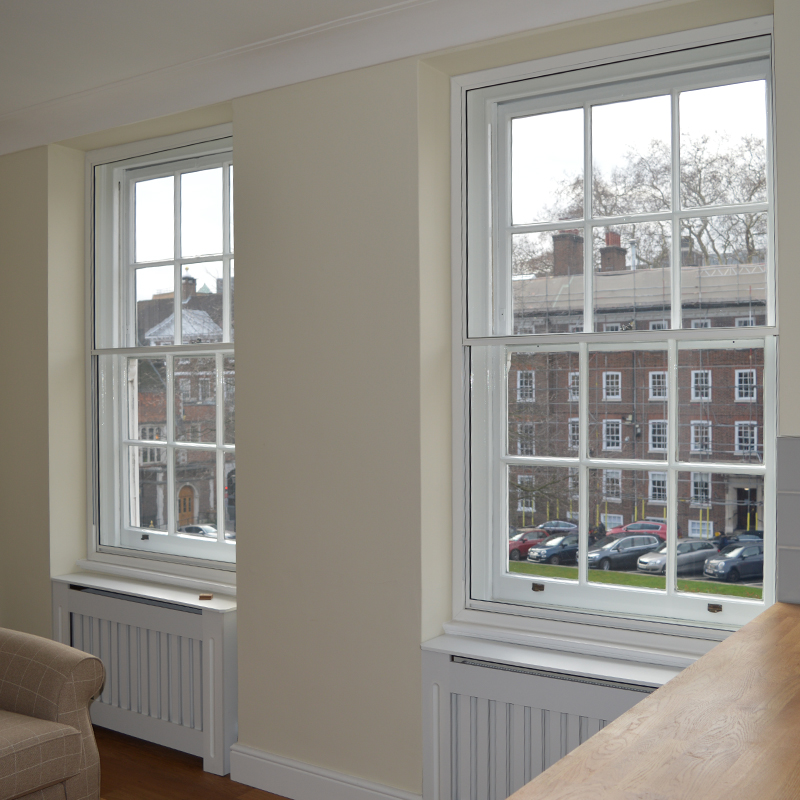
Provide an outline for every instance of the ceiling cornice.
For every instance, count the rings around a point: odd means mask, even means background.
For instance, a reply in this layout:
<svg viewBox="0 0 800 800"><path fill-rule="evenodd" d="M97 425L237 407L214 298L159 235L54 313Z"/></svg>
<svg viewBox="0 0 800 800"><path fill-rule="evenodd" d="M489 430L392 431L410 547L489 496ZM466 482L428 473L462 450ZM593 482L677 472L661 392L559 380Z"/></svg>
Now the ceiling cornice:
<svg viewBox="0 0 800 800"><path fill-rule="evenodd" d="M354 16L155 71L60 98L0 116L0 154L72 138L123 125L186 111L277 87L412 56L417 56L524 31L650 4L652 0L567 0L557 3L546 0L405 0L379 10Z"/></svg>

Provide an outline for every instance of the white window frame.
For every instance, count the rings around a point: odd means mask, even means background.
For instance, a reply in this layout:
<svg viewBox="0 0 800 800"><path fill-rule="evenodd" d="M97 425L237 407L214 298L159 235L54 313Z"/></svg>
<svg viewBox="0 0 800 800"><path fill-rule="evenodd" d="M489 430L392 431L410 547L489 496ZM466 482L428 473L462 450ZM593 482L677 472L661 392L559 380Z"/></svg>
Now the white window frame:
<svg viewBox="0 0 800 800"><path fill-rule="evenodd" d="M579 418L570 418L568 421L568 449L578 450L580 445L580 422Z"/></svg>
<svg viewBox="0 0 800 800"><path fill-rule="evenodd" d="M517 437L516 446L516 451L519 456L531 456L535 455L535 428L534 423L524 423L517 423L516 428ZM524 435L530 430L530 437ZM523 452L529 448L530 452Z"/></svg>
<svg viewBox="0 0 800 800"><path fill-rule="evenodd" d="M756 325L756 321L754 316L749 316L745 317L739 317L735 318L735 327L752 327Z"/></svg>
<svg viewBox="0 0 800 800"><path fill-rule="evenodd" d="M535 504L533 490L533 475L517 475L516 479L520 488L525 487L529 487L531 491L526 494L520 492L518 496L517 511L531 514L535 512Z"/></svg>
<svg viewBox="0 0 800 800"><path fill-rule="evenodd" d="M702 318L700 319L693 319L691 322L691 329L705 329L713 327L710 318Z"/></svg>
<svg viewBox="0 0 800 800"><path fill-rule="evenodd" d="M712 400L712 370L709 369L691 370L691 402L705 402L710 403ZM698 384L698 377L703 376L707 377L707 382L703 385Z"/></svg>
<svg viewBox="0 0 800 800"><path fill-rule="evenodd" d="M668 488L667 472L648 471L648 502L652 504L661 504L666 505ZM654 488L657 481L664 484L663 498L654 496L655 494Z"/></svg>
<svg viewBox="0 0 800 800"><path fill-rule="evenodd" d="M466 327L467 290L475 297L475 275L469 275L462 281L463 254L469 252L486 264L496 264L494 258L483 251L487 243L503 241L496 223L493 238L472 240L462 225L468 204L471 213L488 219L488 211L471 193L476 190L466 183L467 164L472 176L489 176L491 171L483 168L492 151L485 147L472 147L468 158L462 148L471 137L476 142L486 130L499 94L513 85L513 97L521 97L527 90L524 80L546 78L558 83L562 74L577 75L581 67L590 68L598 64L617 65L620 59L637 58L656 53L672 53L689 46L700 46L731 40L744 39L769 32L769 20L727 25L662 38L651 43L634 43L551 59L520 66L454 78L453 132L454 176L453 184L454 278L460 312L455 315L456 343L454 351L454 363L465 393L473 378L491 374L492 369L502 369L505 355L493 355L492 346L512 344L509 340L492 339L504 333L477 334ZM457 559L455 575L454 615L458 621L485 621L496 612L516 615L524 629L538 630L535 620L545 607L548 619L561 620L564 624L577 620L570 611L578 587L582 598L597 594L590 584L582 561L577 584L562 585L545 580L547 598L540 595L531 598L529 581L504 577L505 550L498 545L498 554L503 560L483 557L492 550L484 536L494 536L492 525L484 516L484 509L473 504L464 516L456 512L456 535L461 538L468 518L472 537L471 551L478 547L479 558L471 557L469 549L464 550L466 561ZM770 470L774 468L774 411L775 339L774 266L770 250L767 266L767 302L764 327L747 333L742 342L759 339L764 343L765 375L764 379L765 443L769 453ZM680 597L668 587L668 599L679 603L681 608L673 619L693 620L693 624L742 624L774 600L774 581L765 569L764 604L754 603L745 607L727 602L724 614L709 621L705 598ZM677 352L686 340L692 340L687 329L680 330L681 307L673 301L672 309L673 327L663 338L670 351L669 371L677 371ZM630 598L617 604L608 593L604 593L602 624L614 628L613 614L623 620L630 616ZM584 444L578 460L582 490L581 502L585 504L588 469L607 465L607 460L591 456ZM588 352L585 348L599 346L600 337L596 333L591 305L587 304L584 315L586 332L580 340L581 354ZM639 341L639 334L635 332L604 333L603 338L619 350L631 349L629 343ZM485 470L484 462L474 462L475 440L473 435L472 486L493 485L493 481ZM458 399L454 401L454 434L459 438L467 429L461 395L456 393ZM467 122L467 92L475 90L489 117L472 114ZM677 467L689 467L689 463L669 460L670 502L676 503ZM747 465L747 470L766 475L765 483L767 495L774 490L774 473L760 467ZM535 346L556 349L558 337L541 333ZM667 627L655 619L637 622L641 630L666 631ZM671 451L677 456L678 429L677 417L670 427ZM677 537L675 515L667 517L668 539L674 542ZM702 341L717 342L724 337L716 330L707 333ZM592 271L588 269L584 275L587 297L591 297ZM600 608L582 600L576 607L591 615L591 608ZM774 503L771 499L766 515L774 526ZM456 464L456 483L460 487L459 477L469 472ZM586 514L582 512L579 526L584 534L588 524ZM774 541L767 544L767 560L774 559ZM588 380L588 364L582 360L581 377ZM471 310L472 321L485 319L482 312ZM672 286L673 298L680 298L679 281ZM670 381L670 398L677 398L677 388ZM459 488L456 499L456 508L463 504L462 493ZM580 558L585 558L585 541L581 540ZM620 74L630 75L630 65L626 64ZM582 393L582 407L588 405L587 393ZM668 570L668 582L674 574L673 562ZM649 613L642 605L638 610L647 617ZM642 469L639 462L625 468ZM646 342L656 342L654 335L648 335ZM494 134L492 143L500 142L502 138ZM584 236L588 252L591 238ZM682 53L677 63L686 63ZM478 407L483 409L483 401L479 398ZM462 490L469 496L469 485ZM582 417L583 428L589 423ZM460 190L467 185L466 195ZM675 403L671 413L677 414ZM561 459L549 459L553 464ZM476 449L483 452L481 443ZM475 155L475 164L470 160Z"/></svg>
<svg viewBox="0 0 800 800"><path fill-rule="evenodd" d="M610 402L614 402L621 401L622 397L622 373L618 371L604 371L602 374L603 401ZM608 390L614 386L609 387L610 379L616 379L616 393L614 394Z"/></svg>
<svg viewBox="0 0 800 800"><path fill-rule="evenodd" d="M620 332L622 325L622 323L616 322L608 322L603 324L603 332Z"/></svg>
<svg viewBox="0 0 800 800"><path fill-rule="evenodd" d="M690 519L688 522L689 527L688 534L690 538L707 539L713 538L713 521L705 520L698 520Z"/></svg>
<svg viewBox="0 0 800 800"><path fill-rule="evenodd" d="M580 372L568 372L568 401L573 402L578 402L580 399Z"/></svg>
<svg viewBox="0 0 800 800"><path fill-rule="evenodd" d="M705 508L711 506L711 475L706 472L690 472L690 504L694 507L701 507ZM702 497L697 493L696 488L701 484L706 487Z"/></svg>
<svg viewBox="0 0 800 800"><path fill-rule="evenodd" d="M750 368L745 369L736 369L734 382L735 390L735 402L744 403L755 403L757 400L757 373L756 369ZM744 375L750 375L752 380L747 385L750 392L748 395L744 395L741 391L743 387L739 377Z"/></svg>
<svg viewBox="0 0 800 800"><path fill-rule="evenodd" d="M654 452L665 453L668 451L669 435L669 430L668 420L648 420L648 452ZM654 433L657 426L663 426L664 429L663 446L658 447L654 445Z"/></svg>
<svg viewBox="0 0 800 800"><path fill-rule="evenodd" d="M668 373L665 371L651 371L649 374L649 400L654 401L666 401L668 397L668 391L669 387L668 380ZM656 385L661 377L663 377L663 387ZM658 393L654 390L657 388L659 389ZM660 391L663 388L663 395Z"/></svg>
<svg viewBox="0 0 800 800"><path fill-rule="evenodd" d="M649 322L649 330L668 330L670 326L669 324L669 320L655 320Z"/></svg>
<svg viewBox="0 0 800 800"><path fill-rule="evenodd" d="M606 451L621 451L622 447L622 419L607 419L602 421L602 449ZM613 428L617 429L614 438L618 440L618 444L609 444L609 437Z"/></svg>
<svg viewBox="0 0 800 800"><path fill-rule="evenodd" d="M622 470L616 469L604 469L602 472L602 496L604 501L613 502L622 502ZM609 493L609 484L614 485L615 481L615 493Z"/></svg>
<svg viewBox="0 0 800 800"><path fill-rule="evenodd" d="M535 370L518 370L516 375L517 379L517 403L531 403L535 402ZM529 383L524 379L529 376Z"/></svg>
<svg viewBox="0 0 800 800"><path fill-rule="evenodd" d="M755 421L734 421L734 450L736 454L754 454L758 452L758 423ZM741 433L746 430L749 430L751 434L749 438L748 447L742 448Z"/></svg>
<svg viewBox="0 0 800 800"><path fill-rule="evenodd" d="M88 516L93 521L87 532L87 559L77 565L125 576L139 576L144 569L164 582L178 580L185 586L207 587L214 584L221 593L235 593L235 543L224 539L225 525L218 525L219 539L181 536L177 532L177 492L167 491L168 534L141 536L141 529L131 528L126 473L128 465L122 449L138 441L125 438L126 414L117 411L126 387L124 363L132 356L166 359L168 363L180 353L208 356L216 361L216 380L210 388L216 399L217 430L224 425L224 359L234 355L233 341L185 345L129 347L130 328L125 328L126 311L132 289L132 265L124 267L131 276L130 283L113 278L127 261L128 230L119 220L118 209L124 209L127 201L118 194L127 191L126 170L138 169L137 177L171 174L224 165L224 187L232 160L232 128L231 124L90 152L86 158L87 184L95 190L87 193L87 220L92 221L87 252L87 283L94 288L94 299L87 304L90 358L87 365L87 395L99 394L87 421L92 431L99 427L118 432L100 438L96 446L89 446ZM193 449L216 451L216 494L209 506L224 519L224 457L235 450L232 445L196 445L173 441L169 432L175 387L167 386L167 430L160 449L176 452L176 463L185 463L186 452ZM228 277L232 269L233 251L228 247L230 205L223 202L224 251L220 258L204 257L195 261L223 261L224 323L231 328ZM180 282L173 294L177 312L181 301ZM190 259L169 258L170 264L182 264ZM138 538L135 549L126 543L131 536ZM101 465L117 464L107 472ZM181 315L176 313L178 332ZM162 262L147 262L148 267Z"/></svg>
<svg viewBox="0 0 800 800"><path fill-rule="evenodd" d="M690 452L697 453L712 453L712 423L708 420L690 420ZM705 443L708 446L700 446L701 442L701 438L699 434L701 430L705 430Z"/></svg>

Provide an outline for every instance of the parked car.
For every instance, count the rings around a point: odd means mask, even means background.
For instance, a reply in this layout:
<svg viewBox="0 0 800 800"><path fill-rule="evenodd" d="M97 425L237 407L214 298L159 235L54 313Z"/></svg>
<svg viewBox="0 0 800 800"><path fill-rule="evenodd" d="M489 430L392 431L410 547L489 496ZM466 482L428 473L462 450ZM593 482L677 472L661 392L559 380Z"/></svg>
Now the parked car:
<svg viewBox="0 0 800 800"><path fill-rule="evenodd" d="M621 570L635 568L639 557L649 552L655 551L662 545L662 541L654 534L650 533L635 536L611 534L594 544L588 551L588 567L593 568Z"/></svg>
<svg viewBox="0 0 800 800"><path fill-rule="evenodd" d="M640 521L631 523L613 528L608 531L608 534L629 533L646 533L653 534L659 537L662 541L666 541L667 533L667 527L665 523L649 521Z"/></svg>
<svg viewBox="0 0 800 800"><path fill-rule="evenodd" d="M550 536L558 533L564 534L573 531L577 533L578 529L578 524L564 520L550 520L536 527L546 531Z"/></svg>
<svg viewBox="0 0 800 800"><path fill-rule="evenodd" d="M752 580L763 578L763 543L734 543L725 547L716 556L712 555L705 563L703 573L706 577L720 581L737 582L743 578Z"/></svg>
<svg viewBox="0 0 800 800"><path fill-rule="evenodd" d="M547 536L546 532L539 528L531 530L518 532L509 542L509 560L514 561L527 558L527 554L531 547L536 545L543 541Z"/></svg>
<svg viewBox="0 0 800 800"><path fill-rule="evenodd" d="M702 573L707 559L719 552L711 541L699 540L682 540L677 543L677 574ZM657 551L640 556L637 562L637 569L642 572L661 574L665 574L667 565L667 545L663 544Z"/></svg>
<svg viewBox="0 0 800 800"><path fill-rule="evenodd" d="M533 562L554 564L577 563L578 541L578 533L568 533L566 534L557 534L549 536L539 544L529 549L527 558L528 562Z"/></svg>
<svg viewBox="0 0 800 800"><path fill-rule="evenodd" d="M206 536L216 538L217 530L215 526L203 524L201 525L186 525L178 528L178 533L183 533Z"/></svg>

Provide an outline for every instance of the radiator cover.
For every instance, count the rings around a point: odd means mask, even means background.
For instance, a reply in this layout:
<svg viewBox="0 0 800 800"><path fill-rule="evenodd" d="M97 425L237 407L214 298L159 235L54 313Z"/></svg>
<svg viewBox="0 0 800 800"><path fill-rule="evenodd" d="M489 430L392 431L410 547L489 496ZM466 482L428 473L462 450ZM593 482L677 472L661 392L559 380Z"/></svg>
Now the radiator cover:
<svg viewBox="0 0 800 800"><path fill-rule="evenodd" d="M133 593L136 587L130 582L131 592L57 579L53 582L54 638L101 658L107 674L103 690L90 708L93 723L204 758L204 770L220 775L229 773L229 748L236 740L236 612L231 609L198 608L195 604L166 601Z"/></svg>

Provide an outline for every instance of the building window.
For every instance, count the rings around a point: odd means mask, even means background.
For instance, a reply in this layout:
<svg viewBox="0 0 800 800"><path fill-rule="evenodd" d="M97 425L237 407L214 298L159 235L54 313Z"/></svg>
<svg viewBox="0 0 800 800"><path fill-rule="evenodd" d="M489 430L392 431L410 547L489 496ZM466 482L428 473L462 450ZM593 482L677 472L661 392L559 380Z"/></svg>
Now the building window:
<svg viewBox="0 0 800 800"><path fill-rule="evenodd" d="M648 498L650 502L659 503L667 503L667 472L648 472Z"/></svg>
<svg viewBox="0 0 800 800"><path fill-rule="evenodd" d="M610 401L616 401L621 400L621 372L603 372L603 400Z"/></svg>
<svg viewBox="0 0 800 800"><path fill-rule="evenodd" d="M666 320L658 320L656 321L651 321L649 324L649 330L669 330L669 322Z"/></svg>
<svg viewBox="0 0 800 800"><path fill-rule="evenodd" d="M533 456L535 453L534 438L534 425L531 423L519 423L517 426L517 454L523 456Z"/></svg>
<svg viewBox="0 0 800 800"><path fill-rule="evenodd" d="M711 452L711 422L703 420L702 421L694 421L690 422L691 438L690 450L694 452Z"/></svg>
<svg viewBox="0 0 800 800"><path fill-rule="evenodd" d="M579 419L573 418L568 421L569 449L578 449L580 440L579 429Z"/></svg>
<svg viewBox="0 0 800 800"><path fill-rule="evenodd" d="M707 473L691 473L691 502L695 505L707 505L710 500L710 475Z"/></svg>
<svg viewBox="0 0 800 800"><path fill-rule="evenodd" d="M610 500L617 501L621 500L622 494L622 490L621 486L622 480L622 470L603 470L603 496L605 500Z"/></svg>
<svg viewBox="0 0 800 800"><path fill-rule="evenodd" d="M514 471L523 466L534 474L539 511L548 502L552 519L574 513L582 537L602 519L642 520L648 502L660 504L658 517L685 532L689 528L690 474L719 475L720 503L729 503L731 474L739 484L773 483L771 440L762 459L732 459L734 391L728 391L736 369L763 369L758 382L771 387L776 379L769 147L770 133L766 98L771 96L770 39L755 37L645 57L632 47L630 61L509 78L479 75L454 78L462 111L453 122L453 142L462 154L462 203L453 207L466 273L454 284L462 325L454 341L454 369L462 380L453 405L465 460L455 471L469 544L457 569L466 608L482 611L544 606L556 617L566 609L708 623L708 602L699 591L645 590L591 580L583 539L574 576L564 579L537 575L547 590L533 597L527 577L492 568L505 543ZM539 374L539 402L521 411L514 399L514 364L534 364ZM760 604L743 597L725 605L725 619L751 619ZM774 414L759 393L747 415L768 430L774 430ZM733 328L737 315L750 310L760 327L737 329L736 337L722 338L718 328ZM534 319L536 334L515 341L515 324ZM754 166L758 181L755 196L739 193ZM725 153L725 175L711 159L711 153ZM712 423L719 426L717 450L712 450ZM718 108L736 108L735 114L713 115ZM715 510L702 506L704 523ZM644 168L656 183L639 179Z"/></svg>
<svg viewBox="0 0 800 800"><path fill-rule="evenodd" d="M691 397L692 401L702 401L707 402L711 400L711 383L712 379L710 370L693 370L691 374Z"/></svg>
<svg viewBox="0 0 800 800"><path fill-rule="evenodd" d="M747 317L740 317L735 319L735 327L749 327L757 325L755 319L752 315Z"/></svg>
<svg viewBox="0 0 800 800"><path fill-rule="evenodd" d="M735 371L735 402L747 402L752 403L756 401L756 369L740 369Z"/></svg>
<svg viewBox="0 0 800 800"><path fill-rule="evenodd" d="M649 400L666 400L668 396L667 377L667 372L649 372Z"/></svg>
<svg viewBox="0 0 800 800"><path fill-rule="evenodd" d="M667 452L668 443L667 428L668 424L667 420L651 420L649 423L649 450L652 452Z"/></svg>
<svg viewBox="0 0 800 800"><path fill-rule="evenodd" d="M517 402L533 402L535 399L535 375L534 371L528 370L521 370L517 372Z"/></svg>
<svg viewBox="0 0 800 800"><path fill-rule="evenodd" d="M705 318L703 319L695 319L691 321L691 329L711 328L712 327L710 319Z"/></svg>
<svg viewBox="0 0 800 800"><path fill-rule="evenodd" d="M621 450L621 420L604 420L602 424L603 446L603 450Z"/></svg>
<svg viewBox="0 0 800 800"><path fill-rule="evenodd" d="M693 538L698 538L709 539L713 537L714 533L712 521L704 520L693 520L689 520L689 536Z"/></svg>
<svg viewBox="0 0 800 800"><path fill-rule="evenodd" d="M235 492L227 492L230 476L235 474L235 403L232 390L235 372L233 302L233 171L230 137L204 142L199 134L180 134L173 150L159 143L130 146L131 157L105 162L101 155L89 155L95 189L93 224L93 362L96 375L97 480L95 506L98 510L97 552L130 557L157 558L230 570L235 560ZM206 533L201 537L187 537L179 530L187 524L202 524Z"/></svg>
<svg viewBox="0 0 800 800"><path fill-rule="evenodd" d="M518 475L516 479L518 491L518 503L517 510L521 512L532 513L535 509L534 503L533 480L533 476L529 475Z"/></svg>
<svg viewBox="0 0 800 800"><path fill-rule="evenodd" d="M751 453L757 451L757 423L749 421L743 421L739 422L735 422L735 453Z"/></svg>
<svg viewBox="0 0 800 800"><path fill-rule="evenodd" d="M572 402L577 402L580 398L580 387L579 372L570 372L568 376L568 400Z"/></svg>

